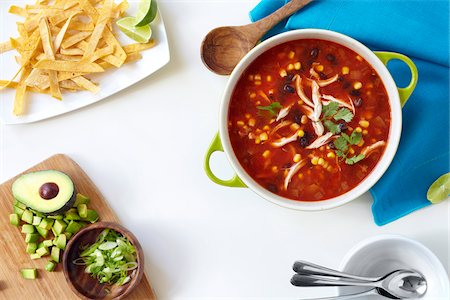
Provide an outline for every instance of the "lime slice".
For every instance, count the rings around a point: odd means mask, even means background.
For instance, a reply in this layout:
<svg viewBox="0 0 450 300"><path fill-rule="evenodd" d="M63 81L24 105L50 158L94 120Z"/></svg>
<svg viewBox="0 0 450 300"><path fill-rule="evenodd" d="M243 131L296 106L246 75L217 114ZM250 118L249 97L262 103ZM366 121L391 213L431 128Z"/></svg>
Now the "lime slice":
<svg viewBox="0 0 450 300"><path fill-rule="evenodd" d="M155 18L157 13L157 5L156 0L141 0L138 7L138 11L135 17L135 22L134 26L139 27L144 26L151 23Z"/></svg>
<svg viewBox="0 0 450 300"><path fill-rule="evenodd" d="M144 26L139 27L135 27L136 20L132 17L124 17L116 22L120 30L124 32L127 36L140 43L147 43L152 35L152 31L150 25L148 24Z"/></svg>
<svg viewBox="0 0 450 300"><path fill-rule="evenodd" d="M441 176L432 184L428 190L427 194L427 198L430 202L434 203L438 203L446 199L450 194L450 173L448 173Z"/></svg>

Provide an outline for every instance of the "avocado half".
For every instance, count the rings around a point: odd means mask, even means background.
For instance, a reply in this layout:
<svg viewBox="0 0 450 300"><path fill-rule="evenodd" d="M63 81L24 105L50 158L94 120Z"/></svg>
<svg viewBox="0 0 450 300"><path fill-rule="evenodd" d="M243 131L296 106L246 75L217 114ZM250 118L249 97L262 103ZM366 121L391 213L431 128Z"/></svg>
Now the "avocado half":
<svg viewBox="0 0 450 300"><path fill-rule="evenodd" d="M30 208L38 212L48 215L55 215L63 213L72 207L76 199L76 192L74 184L69 176L62 172L54 170L41 171L28 173L21 176L15 180L12 186L12 192L15 199L21 202Z"/></svg>

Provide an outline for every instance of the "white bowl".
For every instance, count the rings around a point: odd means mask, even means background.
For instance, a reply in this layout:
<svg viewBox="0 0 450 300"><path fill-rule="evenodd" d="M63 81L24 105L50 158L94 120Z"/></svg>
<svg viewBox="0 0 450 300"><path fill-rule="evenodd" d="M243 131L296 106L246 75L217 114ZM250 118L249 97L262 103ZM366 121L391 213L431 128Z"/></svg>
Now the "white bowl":
<svg viewBox="0 0 450 300"><path fill-rule="evenodd" d="M315 29L301 29L279 34L259 44L246 55L234 69L226 86L221 104L219 118L219 129L220 141L214 140L207 154L205 161L206 172L210 179L219 184L227 186L246 186L264 198L276 204L289 208L301 210L324 210L342 205L358 197L370 189L384 173L390 164L396 152L400 139L402 124L402 118L401 103L405 103L415 86L417 79L417 70L410 59L401 54L384 52L376 54L359 42L345 35L331 31ZM391 121L389 137L385 151L377 165L367 177L353 189L343 194L333 198L320 201L298 201L279 196L267 190L256 182L244 169L240 164L234 152L230 141L228 129L228 115L230 101L235 87L242 74L251 63L261 54L277 45L290 41L301 39L317 39L335 42L353 50L366 60L376 71L382 80L388 94L391 110ZM212 172L209 166L209 158L214 151L224 151L228 159L236 173L236 177L227 181L218 179ZM391 75L385 65L390 59L399 59L405 62L411 69L413 75L409 86L404 89L398 89Z"/></svg>
<svg viewBox="0 0 450 300"><path fill-rule="evenodd" d="M446 300L450 299L450 288L449 279L446 271L437 257L427 248L422 244L416 241L402 236L394 235L379 235L364 240L349 251L341 263L341 270L352 274L370 277L378 277L399 269L413 269L423 274L427 282L427 292L420 300ZM343 287L339 289L339 295L350 294L367 290L363 288ZM386 299L385 297L377 296L371 296L371 299Z"/></svg>

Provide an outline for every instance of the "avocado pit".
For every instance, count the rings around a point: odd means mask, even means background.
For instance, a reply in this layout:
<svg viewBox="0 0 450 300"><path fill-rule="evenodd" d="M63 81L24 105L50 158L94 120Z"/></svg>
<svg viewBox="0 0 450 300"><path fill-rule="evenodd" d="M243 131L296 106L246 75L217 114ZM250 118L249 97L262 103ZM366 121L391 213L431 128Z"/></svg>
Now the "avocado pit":
<svg viewBox="0 0 450 300"><path fill-rule="evenodd" d="M42 185L39 190L40 197L46 200L49 200L54 198L58 195L59 191L59 188L57 184L53 182L47 182Z"/></svg>

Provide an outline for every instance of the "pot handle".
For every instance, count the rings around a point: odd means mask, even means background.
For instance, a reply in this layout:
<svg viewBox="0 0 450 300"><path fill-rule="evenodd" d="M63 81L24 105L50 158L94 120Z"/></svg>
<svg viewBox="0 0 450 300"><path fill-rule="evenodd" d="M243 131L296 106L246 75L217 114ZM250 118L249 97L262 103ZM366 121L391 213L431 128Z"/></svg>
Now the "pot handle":
<svg viewBox="0 0 450 300"><path fill-rule="evenodd" d="M229 180L223 180L215 176L210 167L210 157L214 152L219 151L224 152L221 140L220 139L219 133L217 133L214 138L206 154L204 163L204 167L206 174L209 178L211 180L217 184L229 187L247 187L242 181L236 174Z"/></svg>
<svg viewBox="0 0 450 300"><path fill-rule="evenodd" d="M393 59L397 59L402 61L410 68L411 74L411 80L409 84L404 88L398 88L398 92L400 97L401 106L403 107L413 92L416 86L418 79L418 71L416 66L410 58L402 54L397 53L393 52L382 52L374 51L375 55L383 62L383 64L387 66L388 62Z"/></svg>

